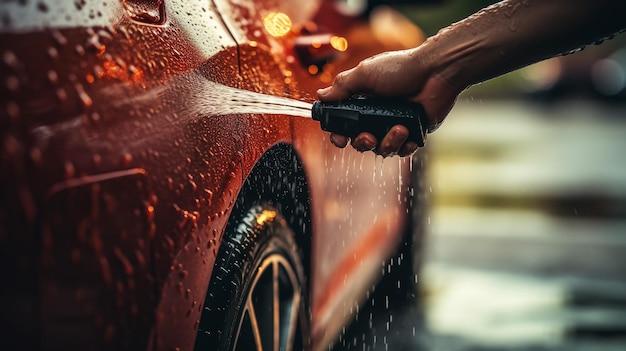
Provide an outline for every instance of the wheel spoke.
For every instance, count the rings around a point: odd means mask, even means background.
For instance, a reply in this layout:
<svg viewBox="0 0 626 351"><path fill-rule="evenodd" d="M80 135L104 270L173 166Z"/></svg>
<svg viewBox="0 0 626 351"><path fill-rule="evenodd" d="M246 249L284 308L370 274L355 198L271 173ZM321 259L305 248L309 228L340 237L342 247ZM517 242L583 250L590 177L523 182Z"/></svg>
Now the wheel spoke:
<svg viewBox="0 0 626 351"><path fill-rule="evenodd" d="M272 265L272 272L273 280L272 278L273 312L273 332L274 344L273 351L279 351L280 343L281 322L280 318L280 314L281 306L279 296L280 291L279 280L279 264L277 260L273 260Z"/></svg>
<svg viewBox="0 0 626 351"><path fill-rule="evenodd" d="M270 255L259 267L254 281L245 303L245 314L249 317L243 316L238 332L236 343L237 347L245 345L251 348L252 340L239 340L246 331L244 324L247 320L251 330L249 338L253 338L256 351L294 351L294 344L303 340L295 340L302 337L297 331L301 324L301 294L296 273L286 259L279 255Z"/></svg>
<svg viewBox="0 0 626 351"><path fill-rule="evenodd" d="M244 309L244 313L237 332L235 342L235 350L248 351L255 348L258 351L262 351L261 337L261 333L259 329L258 322L253 304L248 300Z"/></svg>
<svg viewBox="0 0 626 351"><path fill-rule="evenodd" d="M299 286L296 275L291 266L287 265L283 263L281 266L279 279L282 285L280 301L281 301L281 335L281 351L290 351L294 348L294 344L298 327L300 327L299 321L300 313L300 293Z"/></svg>
<svg viewBox="0 0 626 351"><path fill-rule="evenodd" d="M292 304L288 322L288 327L286 343L286 351L292 351L294 343L294 338L296 333L296 329L297 329L299 325L298 320L300 316L300 292L294 289L293 296Z"/></svg>
<svg viewBox="0 0 626 351"><path fill-rule="evenodd" d="M261 336L259 328L255 310L251 300L248 300L247 308L250 318L251 327L253 332L257 351L262 351Z"/></svg>
<svg viewBox="0 0 626 351"><path fill-rule="evenodd" d="M306 273L303 265L302 254L287 221L275 210L269 206L257 205L245 213L239 226L226 238L216 258L216 276L211 278L196 338L194 350L202 350L218 348L239 351L298 351L309 348L309 326L306 293L304 288Z"/></svg>

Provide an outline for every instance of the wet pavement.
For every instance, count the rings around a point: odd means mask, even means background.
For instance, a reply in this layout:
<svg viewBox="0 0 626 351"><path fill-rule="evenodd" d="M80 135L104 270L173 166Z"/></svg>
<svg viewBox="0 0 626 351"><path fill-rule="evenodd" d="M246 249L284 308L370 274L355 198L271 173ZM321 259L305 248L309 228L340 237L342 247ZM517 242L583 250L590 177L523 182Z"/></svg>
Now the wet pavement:
<svg viewBox="0 0 626 351"><path fill-rule="evenodd" d="M428 175L430 209L427 223L424 265L419 277L419 298L389 302L390 291L375 291L360 311L333 350L440 350L445 351L494 350L626 350L626 160L623 154L626 147L626 106L574 101L545 105L519 101L460 101L442 128L429 138Z"/></svg>

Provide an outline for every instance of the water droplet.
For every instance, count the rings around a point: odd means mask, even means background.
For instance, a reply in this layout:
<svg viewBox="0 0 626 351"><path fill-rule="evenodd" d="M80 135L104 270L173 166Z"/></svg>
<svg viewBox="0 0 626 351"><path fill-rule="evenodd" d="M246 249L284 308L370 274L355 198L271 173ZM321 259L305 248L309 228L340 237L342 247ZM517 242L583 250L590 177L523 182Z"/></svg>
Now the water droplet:
<svg viewBox="0 0 626 351"><path fill-rule="evenodd" d="M99 113L95 112L91 114L91 121L94 123L98 123L100 121L101 117Z"/></svg>
<svg viewBox="0 0 626 351"><path fill-rule="evenodd" d="M86 49L99 55L103 54L106 49L106 46L100 42L100 40L99 36L94 34L89 37L86 42L84 46Z"/></svg>
<svg viewBox="0 0 626 351"><path fill-rule="evenodd" d="M212 201L213 193L211 190L207 189L204 190L208 197L207 198L207 203L210 207L212 205Z"/></svg>
<svg viewBox="0 0 626 351"><path fill-rule="evenodd" d="M59 101L64 102L67 100L67 93L64 88L58 88L56 91L56 95L59 100Z"/></svg>
<svg viewBox="0 0 626 351"><path fill-rule="evenodd" d="M58 60L59 56L59 52L58 51L55 47L49 47L47 51L48 56L52 59L54 60Z"/></svg>
<svg viewBox="0 0 626 351"><path fill-rule="evenodd" d="M48 77L49 82L55 85L59 82L59 78L57 72L53 70L49 70L47 74L47 79Z"/></svg>
<svg viewBox="0 0 626 351"><path fill-rule="evenodd" d="M40 166L42 165L42 154L40 149L36 147L33 147L30 152L30 155L31 159L35 165Z"/></svg>
<svg viewBox="0 0 626 351"><path fill-rule="evenodd" d="M100 166L102 161L102 158L100 154L95 153L92 157L93 162L96 167Z"/></svg>
<svg viewBox="0 0 626 351"><path fill-rule="evenodd" d="M140 266L144 266L146 265L146 261L145 256L140 250L135 250L135 255L137 262L138 265Z"/></svg>
<svg viewBox="0 0 626 351"><path fill-rule="evenodd" d="M39 10L43 12L48 12L49 8L48 5L42 2L39 2L37 6L38 10Z"/></svg>
<svg viewBox="0 0 626 351"><path fill-rule="evenodd" d="M111 270L110 267L108 259L104 256L100 256L99 259L100 264L101 268L101 272L103 280L104 283L109 286L113 283Z"/></svg>
<svg viewBox="0 0 626 351"><path fill-rule="evenodd" d="M6 86L9 91L14 92L14 93L18 91L20 86L19 85L19 81L17 77L12 75L11 75L6 78Z"/></svg>
<svg viewBox="0 0 626 351"><path fill-rule="evenodd" d="M80 45L76 45L75 48L76 53L81 56L83 56L85 55L85 51L84 47Z"/></svg>
<svg viewBox="0 0 626 351"><path fill-rule="evenodd" d="M75 170L74 166L71 161L66 161L64 165L65 173L65 177L66 179L70 179L74 177L75 175Z"/></svg>
<svg viewBox="0 0 626 351"><path fill-rule="evenodd" d="M123 4L129 16L135 21L150 24L156 25L161 24L165 20L164 13L163 0L157 0L137 2L135 1L128 1L124 0Z"/></svg>
<svg viewBox="0 0 626 351"><path fill-rule="evenodd" d="M132 275L134 271L133 267L130 261L118 246L113 249L114 253L118 259L122 264L123 265L125 274L128 276Z"/></svg>
<svg viewBox="0 0 626 351"><path fill-rule="evenodd" d="M51 33L56 43L62 46L67 44L67 40L63 34L59 31L57 30L55 30Z"/></svg>
<svg viewBox="0 0 626 351"><path fill-rule="evenodd" d="M86 93L83 87L80 83L76 83L75 86L76 91L82 104L83 108L89 108L93 105L93 101L90 96Z"/></svg>
<svg viewBox="0 0 626 351"><path fill-rule="evenodd" d="M15 70L19 69L20 67L20 63L17 57L13 52L9 51L5 51L3 55L3 62L9 67Z"/></svg>
<svg viewBox="0 0 626 351"><path fill-rule="evenodd" d="M80 11L86 4L86 0L76 0L75 2L74 0L74 4L76 8L76 9Z"/></svg>
<svg viewBox="0 0 626 351"><path fill-rule="evenodd" d="M124 153L122 156L122 165L127 167L128 166L129 166L132 161L132 155L129 153Z"/></svg>

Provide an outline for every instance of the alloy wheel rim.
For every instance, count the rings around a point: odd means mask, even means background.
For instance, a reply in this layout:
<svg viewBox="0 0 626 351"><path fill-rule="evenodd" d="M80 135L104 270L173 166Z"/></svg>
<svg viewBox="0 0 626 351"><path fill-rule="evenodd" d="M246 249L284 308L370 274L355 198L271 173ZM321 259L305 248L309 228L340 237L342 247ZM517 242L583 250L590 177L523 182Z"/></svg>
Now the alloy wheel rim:
<svg viewBox="0 0 626 351"><path fill-rule="evenodd" d="M243 301L244 306L235 338L234 349L238 351L293 351L297 345L302 345L301 322L301 294L296 272L292 264L282 255L278 253L272 253L263 259L258 268L245 300Z"/></svg>

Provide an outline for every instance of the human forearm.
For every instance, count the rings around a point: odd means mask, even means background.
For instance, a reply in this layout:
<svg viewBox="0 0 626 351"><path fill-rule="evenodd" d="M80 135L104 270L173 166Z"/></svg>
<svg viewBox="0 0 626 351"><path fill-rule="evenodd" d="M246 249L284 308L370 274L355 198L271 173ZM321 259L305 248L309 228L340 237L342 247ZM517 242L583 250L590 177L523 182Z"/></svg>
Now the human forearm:
<svg viewBox="0 0 626 351"><path fill-rule="evenodd" d="M432 61L433 72L461 90L469 86L547 58L558 55L588 44L617 32L626 26L625 4L618 0L505 0L480 11L473 15L442 30L414 51L414 57Z"/></svg>
<svg viewBox="0 0 626 351"><path fill-rule="evenodd" d="M318 91L320 100L340 100L359 93L375 96L403 97L422 104L430 123L429 130L433 131L442 123L454 105L459 94L470 86L525 66L572 50L609 36L626 27L626 6L622 0L504 0L442 30L414 49L385 53L366 59L352 69L338 74L332 86ZM352 140L352 145L360 151L370 150L383 155L395 154L408 155L418 147L415 143L405 142L409 133L404 126L394 126L381 141L368 133L362 133ZM331 139L336 146L345 147L349 140L344 136L332 134Z"/></svg>

